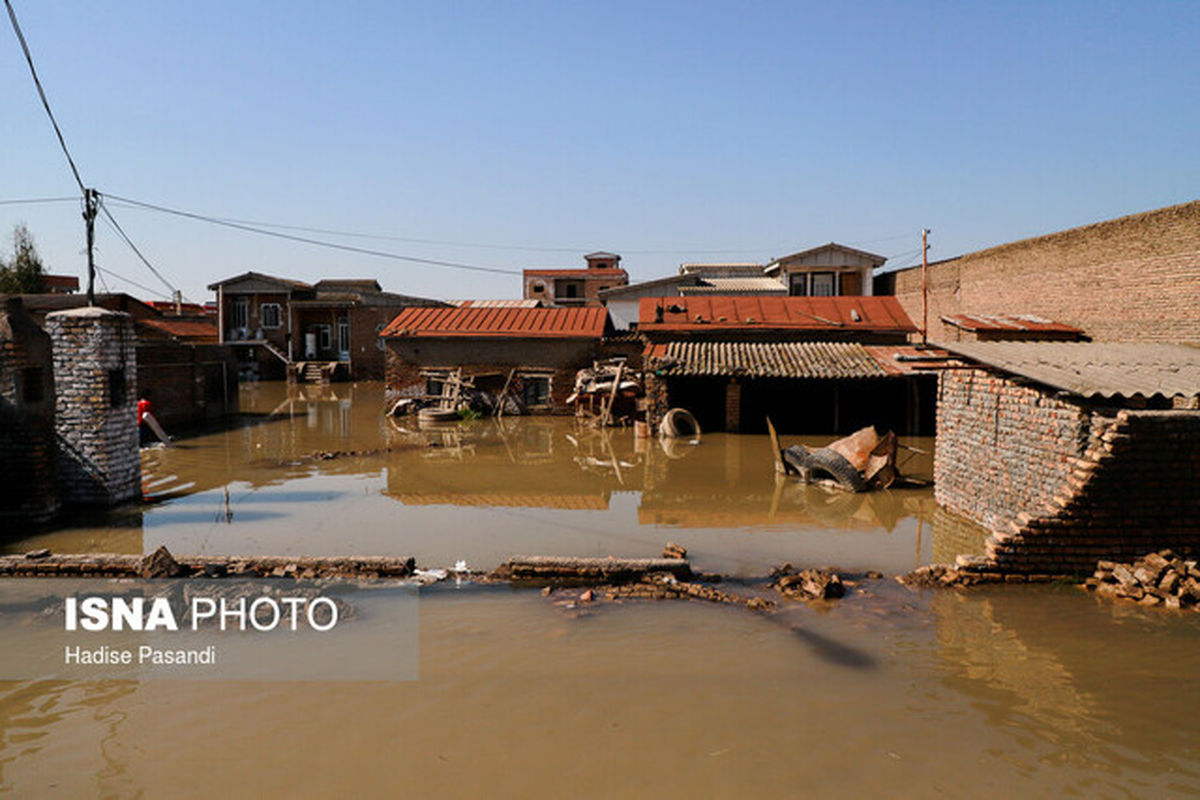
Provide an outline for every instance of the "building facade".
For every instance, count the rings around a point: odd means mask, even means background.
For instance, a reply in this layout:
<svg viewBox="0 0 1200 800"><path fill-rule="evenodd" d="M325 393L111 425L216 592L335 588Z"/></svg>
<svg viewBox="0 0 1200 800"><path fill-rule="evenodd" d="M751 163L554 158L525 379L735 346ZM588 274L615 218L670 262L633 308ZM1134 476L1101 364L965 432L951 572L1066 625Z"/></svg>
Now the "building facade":
<svg viewBox="0 0 1200 800"><path fill-rule="evenodd" d="M619 266L621 256L601 251L585 255L586 269L526 269L523 273L523 297L540 301L545 307L601 306L600 293L604 290L626 285L628 281L628 273Z"/></svg>

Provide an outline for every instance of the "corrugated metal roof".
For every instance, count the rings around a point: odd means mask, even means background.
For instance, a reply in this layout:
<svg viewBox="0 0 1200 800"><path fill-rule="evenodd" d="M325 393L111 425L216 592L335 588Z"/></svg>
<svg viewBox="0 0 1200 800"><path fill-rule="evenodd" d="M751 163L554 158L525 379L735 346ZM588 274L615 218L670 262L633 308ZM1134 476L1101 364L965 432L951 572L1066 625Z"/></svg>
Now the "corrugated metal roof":
<svg viewBox="0 0 1200 800"><path fill-rule="evenodd" d="M972 331L1003 332L1020 331L1066 333L1081 334L1081 329L1033 315L1004 315L959 314L942 316L941 320L945 323L964 330Z"/></svg>
<svg viewBox="0 0 1200 800"><path fill-rule="evenodd" d="M940 366L952 358L948 351L936 348L907 345L864 345L866 350L890 375L910 375L926 370L926 375L929 368Z"/></svg>
<svg viewBox="0 0 1200 800"><path fill-rule="evenodd" d="M402 310L380 335L385 337L404 336L431 337L585 338L599 338L604 335L608 321L607 310L602 307L573 307L563 308L413 307Z"/></svg>
<svg viewBox="0 0 1200 800"><path fill-rule="evenodd" d="M1029 342L953 342L936 345L953 353L1024 378L1086 397L1190 397L1200 394L1200 349L1179 345L1130 343Z"/></svg>
<svg viewBox="0 0 1200 800"><path fill-rule="evenodd" d="M915 327L894 296L781 297L777 296L694 296L674 298L641 298L639 305L639 330L652 331L789 330L823 330L915 332ZM662 309L660 320L657 312Z"/></svg>
<svg viewBox="0 0 1200 800"><path fill-rule="evenodd" d="M861 344L845 342L731 342L685 341L652 345L645 351L648 358L657 359L649 366L657 373L673 376L740 376L760 378L861 378L886 377L890 374Z"/></svg>
<svg viewBox="0 0 1200 800"><path fill-rule="evenodd" d="M771 293L786 296L789 288L776 278L762 276L750 277L705 277L702 284L694 286L681 286L679 290L682 296L700 294L713 295L743 293Z"/></svg>

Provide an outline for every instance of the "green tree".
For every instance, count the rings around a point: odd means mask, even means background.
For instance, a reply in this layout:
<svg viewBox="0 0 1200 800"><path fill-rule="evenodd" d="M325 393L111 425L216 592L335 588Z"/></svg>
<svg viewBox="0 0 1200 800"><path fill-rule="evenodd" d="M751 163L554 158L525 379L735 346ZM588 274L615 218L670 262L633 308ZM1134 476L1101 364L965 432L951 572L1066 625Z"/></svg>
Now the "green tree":
<svg viewBox="0 0 1200 800"><path fill-rule="evenodd" d="M18 223L13 229L13 249L11 261L0 258L0 293L14 294L42 292L44 267L38 253L32 235L24 223Z"/></svg>

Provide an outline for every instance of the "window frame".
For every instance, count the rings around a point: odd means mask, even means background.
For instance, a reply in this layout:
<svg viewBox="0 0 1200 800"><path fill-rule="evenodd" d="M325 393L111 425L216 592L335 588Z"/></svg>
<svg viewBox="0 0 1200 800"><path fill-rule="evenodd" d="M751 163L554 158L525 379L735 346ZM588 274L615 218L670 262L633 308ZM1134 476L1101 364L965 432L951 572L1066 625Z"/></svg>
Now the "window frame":
<svg viewBox="0 0 1200 800"><path fill-rule="evenodd" d="M265 302L259 304L259 320L262 328L275 330L282 327L282 307L280 303L276 302ZM275 316L274 324L269 324L267 318L267 309L273 309Z"/></svg>

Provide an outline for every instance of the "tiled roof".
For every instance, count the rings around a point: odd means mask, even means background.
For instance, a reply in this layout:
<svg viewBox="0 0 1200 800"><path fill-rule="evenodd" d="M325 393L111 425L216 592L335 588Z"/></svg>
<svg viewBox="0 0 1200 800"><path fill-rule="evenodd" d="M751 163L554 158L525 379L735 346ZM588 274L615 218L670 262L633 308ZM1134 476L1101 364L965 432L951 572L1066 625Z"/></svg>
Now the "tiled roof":
<svg viewBox="0 0 1200 800"><path fill-rule="evenodd" d="M1079 334L1083 332L1078 328L1032 315L1004 315L958 314L941 316L942 322L963 330L978 332L1031 332L1064 333Z"/></svg>
<svg viewBox="0 0 1200 800"><path fill-rule="evenodd" d="M385 329L380 336L455 337L563 338L599 338L603 336L608 324L607 310L602 307L572 307L564 308L415 307L402 310Z"/></svg>
<svg viewBox="0 0 1200 800"><path fill-rule="evenodd" d="M1036 382L1086 397L1190 397L1200 395L1200 349L1179 345L1128 343L1036 342L1005 342L954 342L937 345L955 354Z"/></svg>
<svg viewBox="0 0 1200 800"><path fill-rule="evenodd" d="M527 269L523 271L524 275L538 277L563 277L578 278L591 277L595 278L612 277L628 277L626 270L617 268L613 269L601 268L563 268L561 269Z"/></svg>
<svg viewBox="0 0 1200 800"><path fill-rule="evenodd" d="M648 346L646 356L652 360L648 367L659 374L674 376L742 376L756 378L862 378L885 377L890 374L861 344L845 342L744 342L678 341Z"/></svg>
<svg viewBox="0 0 1200 800"><path fill-rule="evenodd" d="M894 296L781 297L777 296L693 296L674 298L641 298L639 305L639 330L646 331L813 330L912 332L916 329ZM661 322L657 317L657 308L662 308Z"/></svg>

